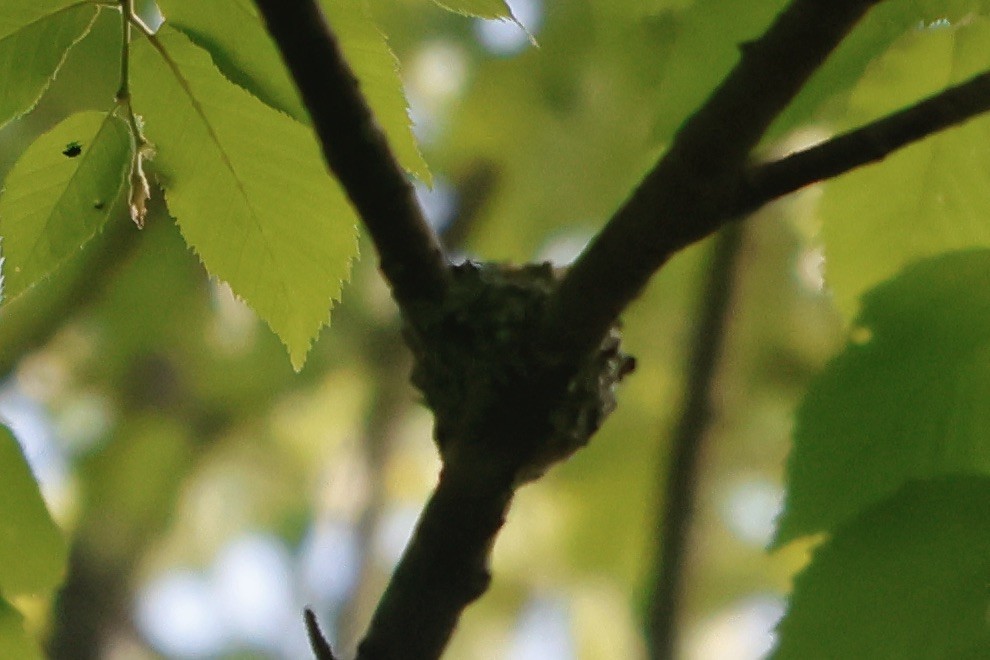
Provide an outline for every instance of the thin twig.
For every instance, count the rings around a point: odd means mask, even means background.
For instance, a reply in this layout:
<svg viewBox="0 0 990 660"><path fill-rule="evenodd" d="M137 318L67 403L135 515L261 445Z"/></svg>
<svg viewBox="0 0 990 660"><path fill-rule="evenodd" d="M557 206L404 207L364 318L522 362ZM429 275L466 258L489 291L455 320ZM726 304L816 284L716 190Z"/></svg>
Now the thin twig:
<svg viewBox="0 0 990 660"><path fill-rule="evenodd" d="M701 292L698 322L688 360L690 366L682 412L672 439L671 457L659 508L663 513L658 525L658 553L653 575L655 579L650 599L647 626L650 657L654 660L670 660L676 656L676 633L683 586L689 535L695 507L695 495L704 439L712 416L712 390L729 320L733 289L743 238L742 224L729 224L716 237L708 277Z"/></svg>
<svg viewBox="0 0 990 660"><path fill-rule="evenodd" d="M985 72L916 104L819 144L776 161L756 166L748 174L734 213L741 215L756 209L769 201L795 191L807 185L838 176L861 166L879 161L901 148L990 111L990 72Z"/></svg>
<svg viewBox="0 0 990 660"><path fill-rule="evenodd" d="M311 647L317 660L337 660L333 652L329 643L323 635L313 611L307 607L304 611L304 618Z"/></svg>
<svg viewBox="0 0 990 660"><path fill-rule="evenodd" d="M380 257L382 270L402 311L414 324L420 308L443 299L449 279L447 261L437 238L425 220L406 175L398 164L360 91L358 82L344 59L338 44L316 0L256 0L256 4L302 96L331 169L342 184L370 233Z"/></svg>

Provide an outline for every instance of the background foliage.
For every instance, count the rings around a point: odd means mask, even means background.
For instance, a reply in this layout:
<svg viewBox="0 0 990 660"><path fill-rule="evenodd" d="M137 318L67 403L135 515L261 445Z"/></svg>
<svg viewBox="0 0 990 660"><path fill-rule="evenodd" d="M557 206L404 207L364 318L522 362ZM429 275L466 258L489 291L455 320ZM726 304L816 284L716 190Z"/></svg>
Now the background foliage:
<svg viewBox="0 0 990 660"><path fill-rule="evenodd" d="M126 124L108 115L118 83L119 15L90 2L5 2L0 12L0 226L5 298L0 310L0 415L13 434L0 429L0 496L10 504L0 515L0 657L30 657L32 639L52 636L51 655L82 650L92 657L300 657L306 644L299 610L310 603L345 647L358 635L436 475L429 419L410 387L395 314L370 257L356 262L355 217L320 160L304 112L249 2L161 0L161 41L182 77L140 37L134 47L132 93L156 154L146 167L158 185L143 233L130 224L122 194L130 149ZM780 626L778 657L904 657L905 649L978 655L987 643L990 446L986 430L990 188L989 121L983 118L905 150L884 162L764 209L747 225L702 482L686 605L684 658L751 658L767 652L794 575L793 609ZM402 164L417 180L427 212L466 258L567 263L614 209L680 124L735 62L738 43L760 34L783 0L589 0L512 2L515 15L539 44L513 24L469 17L507 15L502 1L423 0L324 3ZM640 635L671 426L678 410L686 349L710 248L702 243L668 264L625 319L625 337L640 366L621 392L621 407L586 451L521 494L495 550L495 589L465 615L450 658L643 657ZM989 9L985 2L888 0L868 16L779 121L765 150L775 154L881 115L990 66ZM333 298L343 300L312 350ZM28 465L71 551L46 513ZM52 608L53 588L69 576L58 608ZM81 156L62 153L78 140Z"/></svg>

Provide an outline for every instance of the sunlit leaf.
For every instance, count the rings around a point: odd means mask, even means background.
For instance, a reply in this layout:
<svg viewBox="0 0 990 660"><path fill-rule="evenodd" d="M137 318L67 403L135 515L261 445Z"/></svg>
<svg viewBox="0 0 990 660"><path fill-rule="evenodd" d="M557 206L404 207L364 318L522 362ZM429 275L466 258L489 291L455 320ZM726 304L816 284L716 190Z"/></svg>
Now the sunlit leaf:
<svg viewBox="0 0 990 660"><path fill-rule="evenodd" d="M950 254L921 263L868 294L851 343L812 384L797 415L793 449L787 465L788 495L777 533L776 544L804 535L828 530L894 492L908 480L954 473L990 474L990 343L990 250L977 250Z"/></svg>
<svg viewBox="0 0 990 660"><path fill-rule="evenodd" d="M990 628L987 617L990 606L990 477L959 477L909 483L890 497L838 528L830 540L817 549L810 565L796 578L788 612L778 626L778 645L772 657L779 660L814 658L990 658Z"/></svg>
<svg viewBox="0 0 990 660"><path fill-rule="evenodd" d="M265 30L253 3L248 0L217 0L207 3L196 0L162 0L159 4L169 24L185 33L193 42L209 51L219 69L229 78L268 104L289 114L300 121L309 122L308 114L273 42ZM368 101L403 167L421 179L429 181L430 174L412 133L408 110L395 58L370 15L363 0L323 2L324 10Z"/></svg>
<svg viewBox="0 0 990 660"><path fill-rule="evenodd" d="M182 30L196 45L208 50L218 68L231 80L254 94L266 103L289 114L300 121L309 121L306 112L276 48L263 26L254 3L249 0L217 0L207 3L191 0L162 0L158 3L169 26Z"/></svg>
<svg viewBox="0 0 990 660"><path fill-rule="evenodd" d="M21 660L41 660L43 656L37 646L26 634L23 624L23 617L18 611L0 595L0 657Z"/></svg>
<svg viewBox="0 0 990 660"><path fill-rule="evenodd" d="M87 34L99 10L96 5L83 3L60 10L53 8L47 15L39 16L24 3L6 2L0 5L0 70L3 74L0 78L0 127L33 108L49 85L62 64L69 49Z"/></svg>
<svg viewBox="0 0 990 660"><path fill-rule="evenodd" d="M8 596L46 592L56 587L63 578L67 555L67 546L60 530L51 519L36 482L17 441L6 427L0 426L0 502L4 502L0 514L0 592Z"/></svg>
<svg viewBox="0 0 990 660"><path fill-rule="evenodd" d="M855 312L857 299L866 289L891 276L912 260L950 249L990 244L990 148L990 118L981 118L896 153L878 165L864 168L827 184L821 208L826 255L826 281L840 309L851 317ZM965 79L990 66L990 20L975 18L965 25L913 31L898 42L887 54L872 66L850 98L850 114L858 120L870 119L918 100L952 83Z"/></svg>
<svg viewBox="0 0 990 660"><path fill-rule="evenodd" d="M356 255L355 216L339 187L327 173L312 131L227 81L213 65L207 52L193 45L187 37L165 25L157 37L174 66L145 40L135 45L132 56L134 106L146 123L146 133L158 152L150 165L164 189L170 210L176 216L186 241L195 249L210 272L225 281L272 327L288 348L293 364L300 369L313 339L328 321L331 300L339 299L342 281L348 276L350 259Z"/></svg>
<svg viewBox="0 0 990 660"><path fill-rule="evenodd" d="M126 125L114 116L96 111L73 115L36 140L17 162L5 181L5 189L0 199L0 233L4 258L5 295L8 299L15 297L50 273L78 251L79 247L94 236L106 222L124 181L129 158L130 146Z"/></svg>

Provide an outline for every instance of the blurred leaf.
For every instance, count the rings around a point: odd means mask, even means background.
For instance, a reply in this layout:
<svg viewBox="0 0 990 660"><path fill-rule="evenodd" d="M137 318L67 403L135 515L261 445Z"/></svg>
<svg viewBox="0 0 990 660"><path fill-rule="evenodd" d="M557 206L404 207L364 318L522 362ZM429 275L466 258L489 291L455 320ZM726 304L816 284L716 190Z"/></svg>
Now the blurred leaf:
<svg viewBox="0 0 990 660"><path fill-rule="evenodd" d="M309 123L309 116L274 44L264 27L253 3L248 0L217 0L207 3L196 0L161 0L160 5L169 25L181 30L197 45L209 51L216 65L230 80L246 89L267 104L288 114L299 121ZM363 0L323 2L323 8L368 101L403 167L424 181L429 181L430 173L414 139L396 59L389 49L385 36L379 31Z"/></svg>
<svg viewBox="0 0 990 660"><path fill-rule="evenodd" d="M990 479L981 477L959 477L909 483L894 495L841 526L830 540L817 549L812 563L796 580L788 612L778 626L778 645L772 657L780 660L815 658L861 658L882 659L990 657L990 629L987 618L990 605L990 517Z"/></svg>
<svg viewBox="0 0 990 660"><path fill-rule="evenodd" d="M465 15L489 19L514 19L510 8L504 0L434 0L435 4L450 11Z"/></svg>
<svg viewBox="0 0 990 660"><path fill-rule="evenodd" d="M130 144L126 125L109 113L87 112L74 115L43 135L29 147L6 178L4 192L0 199L0 233L4 258L5 296L12 299L45 277L72 256L100 230L109 217L124 181L129 160Z"/></svg>
<svg viewBox="0 0 990 660"><path fill-rule="evenodd" d="M356 255L355 215L326 169L311 131L227 81L213 66L207 53L194 46L184 35L164 25L157 36L161 52L143 40L133 48L132 83L135 108L146 121L146 133L158 152L152 165L188 244L195 249L211 273L222 279L267 322L287 346L295 369L301 368L313 340L328 321L331 302L340 298L342 281L348 277L350 260Z"/></svg>
<svg viewBox="0 0 990 660"><path fill-rule="evenodd" d="M663 91L658 104L650 108L656 118L654 137L657 142L667 142L678 128L711 93L739 59L738 44L757 37L786 3L782 0L696 0L679 18L678 35L671 51L660 86Z"/></svg>
<svg viewBox="0 0 990 660"><path fill-rule="evenodd" d="M67 556L67 546L61 531L50 517L36 481L17 441L6 427L0 425L0 502L4 503L0 517L0 590L8 596L23 594L36 594L54 589L63 579ZM1 654L0 657L20 657Z"/></svg>
<svg viewBox="0 0 990 660"><path fill-rule="evenodd" d="M88 486L86 509L92 518L87 524L103 533L95 539L101 544L101 552L109 556L124 556L128 549L138 546L150 536L160 532L175 505L175 498L193 460L195 448L189 437L189 431L182 420L162 415L134 413L123 419L116 429L118 439L83 464L82 473ZM152 380L156 374L147 368L141 373L150 388L161 385Z"/></svg>
<svg viewBox="0 0 990 660"><path fill-rule="evenodd" d="M878 165L858 170L825 185L821 209L826 256L826 281L834 294L837 306L850 317L855 313L857 299L866 289L891 276L914 259L957 248L990 244L990 151L984 147L990 142L990 118L981 118L902 150ZM975 18L960 26L911 31L872 66L851 95L849 121L859 123L904 106L946 86L969 77L990 66L990 20Z"/></svg>
<svg viewBox="0 0 990 660"><path fill-rule="evenodd" d="M430 161L449 172L463 171L480 160L492 161L497 177L497 188L472 231L471 249L493 260L527 260L544 258L540 251L564 242L580 247L616 208L659 154L649 141L655 115L643 109L656 106L659 86L657 64L667 56L663 35L674 29L664 21L645 20L642 8L610 6L607 17L594 21L585 2L547 6L548 16L539 36L540 49L529 49L513 57L478 60L477 67L467 71L464 97L451 102L450 130L443 106L435 123L445 132ZM461 66L472 66L473 60L457 49L431 45L421 51L461 59Z"/></svg>
<svg viewBox="0 0 990 660"><path fill-rule="evenodd" d="M42 655L39 649L26 633L23 626L23 617L17 609L0 596L0 657L21 660L42 660Z"/></svg>
<svg viewBox="0 0 990 660"><path fill-rule="evenodd" d="M100 10L96 5L81 3L63 10L53 7L47 15L38 16L34 3L5 1L0 7L0 71L4 72L0 80L0 127L33 108L50 84L65 59L67 51L87 34Z"/></svg>
<svg viewBox="0 0 990 660"><path fill-rule="evenodd" d="M785 510L778 524L776 546L803 535L827 531L891 494L909 480L953 473L990 473L990 407L986 406L990 391L990 250L951 253L919 264L868 294L852 341L811 386L797 415L793 450L787 464L788 491Z"/></svg>
<svg viewBox="0 0 990 660"><path fill-rule="evenodd" d="M710 94L739 59L738 44L758 36L787 3L782 0L697 0L675 14L679 33L672 46L671 56L663 74L661 104L654 106L658 111L654 138L660 142L667 142L683 122ZM857 85L870 63L906 33L917 33L919 26L926 26L940 19L968 25L978 13L985 16L990 12L990 4L984 0L902 0L881 3L864 18L815 73L793 102L774 124L769 136L777 136L813 119L831 119L846 127L852 118L846 113L849 94ZM916 98L898 99L897 107ZM932 94L940 86L931 86L926 90Z"/></svg>
<svg viewBox="0 0 990 660"><path fill-rule="evenodd" d="M871 63L885 52L898 38L917 33L927 26L937 26L939 21L968 24L978 12L985 16L990 12L990 3L985 0L902 0L881 3L870 11L813 76L794 101L775 123L771 133L777 135L813 118L832 120L840 127L849 128L867 119L859 113L863 108L847 108L849 98L865 73L869 75ZM934 93L939 88L931 87L926 93ZM933 82L923 78L919 82ZM908 102L916 99L902 99Z"/></svg>

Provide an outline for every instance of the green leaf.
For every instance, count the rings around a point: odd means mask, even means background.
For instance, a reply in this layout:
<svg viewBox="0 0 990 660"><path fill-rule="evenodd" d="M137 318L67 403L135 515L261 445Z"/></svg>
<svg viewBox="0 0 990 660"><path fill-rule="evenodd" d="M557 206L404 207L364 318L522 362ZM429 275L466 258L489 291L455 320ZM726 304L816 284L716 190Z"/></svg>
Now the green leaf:
<svg viewBox="0 0 990 660"><path fill-rule="evenodd" d="M510 8L504 0L434 0L435 4L450 11L464 15L488 19L502 19L515 21Z"/></svg>
<svg viewBox="0 0 990 660"><path fill-rule="evenodd" d="M355 216L337 183L329 176L311 130L270 107L223 77L205 52L166 24L157 35L161 52L142 40L132 49L132 87L135 110L145 118L146 134L158 152L151 164L188 244L197 252L210 272L223 280L267 322L287 346L293 365L299 370L314 338L329 319L329 307L340 295L342 281L348 277L350 260L356 255Z"/></svg>
<svg viewBox="0 0 990 660"><path fill-rule="evenodd" d="M4 502L0 514L0 591L8 596L48 592L63 580L67 556L67 546L63 535L50 516L34 478L17 441L7 428L0 425L0 502Z"/></svg>
<svg viewBox="0 0 990 660"><path fill-rule="evenodd" d="M26 27L33 23L43 21L61 11L83 3L78 0L6 0L0 8L0 40Z"/></svg>
<svg viewBox="0 0 990 660"><path fill-rule="evenodd" d="M196 0L161 0L159 4L169 24L185 33L194 43L210 52L218 68L232 81L248 90L267 104L309 124L309 117L275 46L265 29L252 2L248 0L217 0L207 3ZM363 0L323 2L324 10L367 99L403 167L428 183L430 174L413 135L397 62L386 41L371 17Z"/></svg>
<svg viewBox="0 0 990 660"><path fill-rule="evenodd" d="M126 125L110 114L86 111L68 118L34 142L17 162L5 181L5 190L0 199L0 233L4 258L5 295L9 298L15 297L51 273L97 233L106 221L123 185L129 160L130 143Z"/></svg>
<svg viewBox="0 0 990 660"><path fill-rule="evenodd" d="M990 474L990 405L990 271L990 249L948 254L919 264L867 295L853 340L810 387L797 415L793 449L787 465L788 493L775 544L779 545L802 535L826 531L891 494L909 480L953 473Z"/></svg>
<svg viewBox="0 0 990 660"><path fill-rule="evenodd" d="M6 4L0 5L0 71L4 72L0 80L0 128L32 109L49 86L65 59L67 52L88 33L99 11L98 7L92 4L81 4L39 16L22 6Z"/></svg>
<svg viewBox="0 0 990 660"><path fill-rule="evenodd" d="M788 612L778 626L778 645L772 656L778 660L816 658L866 658L877 659L990 657L990 629L987 618L990 605L990 479L981 477L959 477L909 483L891 497L836 530L832 538L817 549L810 565L796 578Z"/></svg>
<svg viewBox="0 0 990 660"><path fill-rule="evenodd" d="M297 91L285 68L277 49L263 26L256 8L251 0L216 0L206 3L195 0L160 0L158 4L169 26L180 30L198 46L209 51L217 67L233 82L245 88L267 104L288 114L299 121L309 122L308 116Z"/></svg>
<svg viewBox="0 0 990 660"><path fill-rule="evenodd" d="M42 654L33 640L26 634L23 624L23 617L17 609L0 596L0 657L22 660L42 660Z"/></svg>
<svg viewBox="0 0 990 660"><path fill-rule="evenodd" d="M829 183L825 188L821 209L826 256L826 279L838 307L850 317L855 313L857 299L865 290L898 272L908 262L940 252L990 243L990 151L982 146L990 143L990 118L980 118L900 151L877 166L863 168ZM911 31L871 68L851 96L849 123L859 123L904 106L990 66L990 20L974 18L963 26Z"/></svg>

